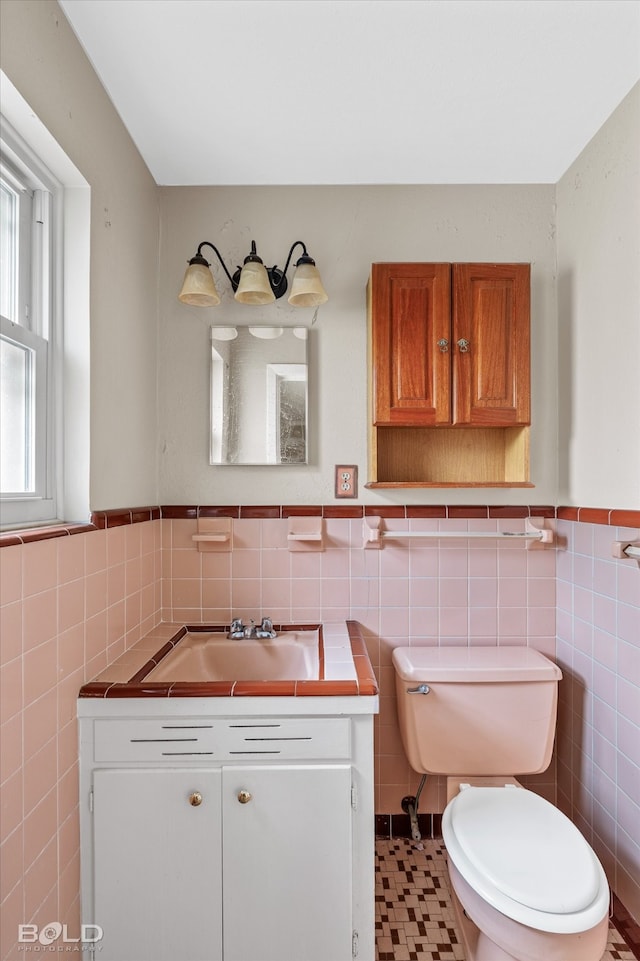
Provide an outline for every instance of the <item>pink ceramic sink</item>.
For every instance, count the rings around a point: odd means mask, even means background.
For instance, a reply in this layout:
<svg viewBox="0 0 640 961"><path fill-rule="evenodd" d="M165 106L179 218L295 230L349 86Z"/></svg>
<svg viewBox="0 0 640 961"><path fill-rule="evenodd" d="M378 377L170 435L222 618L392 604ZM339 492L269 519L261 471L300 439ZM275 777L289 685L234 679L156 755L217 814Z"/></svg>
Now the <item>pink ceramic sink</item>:
<svg viewBox="0 0 640 961"><path fill-rule="evenodd" d="M146 677L147 681L310 680L319 678L319 634L317 630L285 631L275 638L257 639L252 638L228 639L225 634L217 632L200 632L188 633L176 646Z"/></svg>

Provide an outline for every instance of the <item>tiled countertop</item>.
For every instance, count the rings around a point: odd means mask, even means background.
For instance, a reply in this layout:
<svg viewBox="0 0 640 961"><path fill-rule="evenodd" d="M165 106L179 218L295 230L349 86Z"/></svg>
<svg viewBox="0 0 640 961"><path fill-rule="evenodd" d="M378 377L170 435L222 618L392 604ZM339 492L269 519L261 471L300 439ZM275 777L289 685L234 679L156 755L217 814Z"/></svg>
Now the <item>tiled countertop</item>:
<svg viewBox="0 0 640 961"><path fill-rule="evenodd" d="M279 697L302 696L374 696L378 694L378 687L358 621L342 621L317 625L275 625L277 631L313 629L319 631L319 675L317 679L302 680L248 681L241 678L226 681L145 681L150 673L188 632L227 632L229 627L216 625L189 625L165 623L159 625L90 682L80 687L79 698L145 698L275 696Z"/></svg>

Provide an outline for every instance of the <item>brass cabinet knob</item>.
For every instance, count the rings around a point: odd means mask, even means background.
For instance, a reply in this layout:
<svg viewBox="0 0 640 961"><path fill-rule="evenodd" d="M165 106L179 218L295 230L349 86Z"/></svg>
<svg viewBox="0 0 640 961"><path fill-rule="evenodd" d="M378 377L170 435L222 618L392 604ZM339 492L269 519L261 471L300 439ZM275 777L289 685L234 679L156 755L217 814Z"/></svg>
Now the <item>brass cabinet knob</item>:
<svg viewBox="0 0 640 961"><path fill-rule="evenodd" d="M238 801L242 804L248 803L252 798L252 796L250 792L246 790L240 790L237 796Z"/></svg>
<svg viewBox="0 0 640 961"><path fill-rule="evenodd" d="M203 796L200 792L194 791L189 797L189 803L195 807L201 805L203 800Z"/></svg>
<svg viewBox="0 0 640 961"><path fill-rule="evenodd" d="M469 352L470 348L470 341L464 338L462 338L457 341L457 345L461 353Z"/></svg>

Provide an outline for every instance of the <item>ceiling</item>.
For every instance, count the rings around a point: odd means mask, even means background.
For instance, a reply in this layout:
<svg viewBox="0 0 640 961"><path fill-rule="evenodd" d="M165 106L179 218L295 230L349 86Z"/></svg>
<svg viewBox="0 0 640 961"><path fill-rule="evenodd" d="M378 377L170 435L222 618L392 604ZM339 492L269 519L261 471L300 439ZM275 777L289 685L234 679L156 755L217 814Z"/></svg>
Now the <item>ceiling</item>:
<svg viewBox="0 0 640 961"><path fill-rule="evenodd" d="M62 8L158 185L269 185L349 184L556 183L640 77L640 0L59 0Z"/></svg>

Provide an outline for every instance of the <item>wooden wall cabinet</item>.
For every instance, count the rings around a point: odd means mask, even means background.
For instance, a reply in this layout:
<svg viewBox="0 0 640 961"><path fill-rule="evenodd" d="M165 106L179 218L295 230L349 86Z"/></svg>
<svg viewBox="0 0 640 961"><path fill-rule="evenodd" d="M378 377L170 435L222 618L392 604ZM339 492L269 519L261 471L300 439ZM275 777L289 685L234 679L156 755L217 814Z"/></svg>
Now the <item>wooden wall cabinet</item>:
<svg viewBox="0 0 640 961"><path fill-rule="evenodd" d="M530 362L530 265L524 264L373 263L368 290L370 398L370 486L529 486Z"/></svg>

